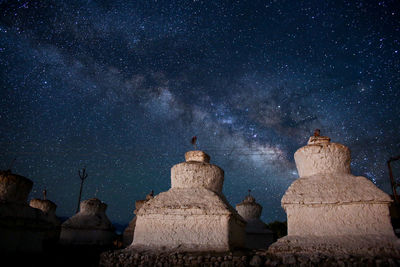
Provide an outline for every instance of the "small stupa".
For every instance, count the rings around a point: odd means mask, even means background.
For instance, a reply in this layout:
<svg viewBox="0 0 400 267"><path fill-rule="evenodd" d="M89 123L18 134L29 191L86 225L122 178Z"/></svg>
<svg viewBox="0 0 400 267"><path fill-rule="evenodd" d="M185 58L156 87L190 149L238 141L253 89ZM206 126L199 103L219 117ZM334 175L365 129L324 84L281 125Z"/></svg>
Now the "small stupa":
<svg viewBox="0 0 400 267"><path fill-rule="evenodd" d="M330 138L319 135L319 130L315 131L314 136L310 137L307 145L297 150L294 155L296 165L300 178L293 182L286 192L281 201L282 206L287 213L288 235L280 239L269 248L269 252L276 253L319 253L329 255L339 255L348 254L352 255L385 256L400 256L400 245L399 240L394 234L389 215L389 206L392 200L389 195L377 188L371 181L364 177L352 175L350 171L350 150L344 145L330 142Z"/></svg>
<svg viewBox="0 0 400 267"><path fill-rule="evenodd" d="M137 217L133 243L129 248L140 250L197 251L227 251L236 247L244 247L245 231L245 221L238 215L236 211L227 201L222 193L224 174L223 170L217 166L209 163L210 157L202 151L188 151L185 155L186 161L171 167L171 189L157 195L143 205L137 213Z"/></svg>
<svg viewBox="0 0 400 267"><path fill-rule="evenodd" d="M242 202L236 205L236 209L239 215L247 222L245 230L246 232L245 244L247 248L254 249L267 248L274 240L274 234L260 218L262 211L262 206L256 202L255 198L251 195L249 189L249 193Z"/></svg>
<svg viewBox="0 0 400 267"><path fill-rule="evenodd" d="M0 251L17 252L17 251L26 252L39 252L43 250L48 237L47 233L54 230L54 225L49 222L42 211L31 207L27 203L27 199L33 185L32 181L22 176L13 173L9 170L5 171L0 171Z"/></svg>
<svg viewBox="0 0 400 267"><path fill-rule="evenodd" d="M29 205L33 208L35 208L41 210L44 214L44 216L46 220L54 225L53 229L47 233L48 239L51 242L58 242L59 237L60 235L61 223L59 219L58 219L56 215L56 211L57 205L53 202L47 199L47 192L46 188L43 192L43 199L41 199L35 198L30 201Z"/></svg>
<svg viewBox="0 0 400 267"><path fill-rule="evenodd" d="M106 246L111 245L115 238L115 230L105 212L106 212L107 205L96 198L91 198L80 203L80 211L63 223L61 228L60 243L66 245L93 245Z"/></svg>
<svg viewBox="0 0 400 267"><path fill-rule="evenodd" d="M127 227L124 231L123 236L123 246L126 247L130 245L132 243L133 239L136 222L137 216L136 216L139 210L143 205L144 203L153 198L153 196L154 194L152 190L151 193L148 194L145 199L141 200L137 200L135 203L135 208L134 213L135 217L132 219Z"/></svg>

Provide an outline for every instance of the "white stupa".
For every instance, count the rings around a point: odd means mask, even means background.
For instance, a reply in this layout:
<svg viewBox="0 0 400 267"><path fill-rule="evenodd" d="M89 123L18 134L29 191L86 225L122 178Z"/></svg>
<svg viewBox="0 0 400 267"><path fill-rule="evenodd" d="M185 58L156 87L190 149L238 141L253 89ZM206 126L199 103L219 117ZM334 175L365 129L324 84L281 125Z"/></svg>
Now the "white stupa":
<svg viewBox="0 0 400 267"><path fill-rule="evenodd" d="M236 210L238 211L239 215L243 217L247 223L245 228L246 234L245 244L247 248L253 249L257 249L266 248L274 241L274 235L272 231L267 228L267 226L260 218L262 211L262 206L256 202L254 197L249 194L242 202L236 205Z"/></svg>
<svg viewBox="0 0 400 267"><path fill-rule="evenodd" d="M8 170L6 171L0 171L0 250L4 252L15 252L19 251L28 252L38 252L43 250L48 237L47 233L55 230L53 223L49 222L42 211L31 207L27 203L27 198L33 186L33 182L25 177L12 173Z"/></svg>
<svg viewBox="0 0 400 267"><path fill-rule="evenodd" d="M138 211L133 243L129 248L139 249L186 251L227 251L233 248L244 246L245 230L245 222L229 204L222 193L224 174L223 170L217 166L209 163L210 157L202 151L190 151L185 154L186 161L171 167L171 189L156 196L144 204Z"/></svg>
<svg viewBox="0 0 400 267"><path fill-rule="evenodd" d="M281 203L287 214L288 234L269 247L269 251L273 253L313 253L317 252L334 255L342 254L361 255L400 255L400 243L394 233L391 223L389 213L390 196L379 189L369 180L360 176L355 176L350 173L350 150L344 145L330 142L330 138L319 136L319 130L310 138L307 145L297 150L294 156L300 178L293 182L283 197Z"/></svg>
<svg viewBox="0 0 400 267"><path fill-rule="evenodd" d="M80 203L80 211L62 224L60 239L60 244L71 245L97 245L104 246L111 245L115 238L115 230L108 218L105 212L107 207L107 205L96 198L91 198Z"/></svg>
<svg viewBox="0 0 400 267"><path fill-rule="evenodd" d="M58 242L60 234L61 227L61 223L59 219L57 217L55 212L56 212L57 205L53 202L47 199L46 198L46 190L44 190L44 195L43 199L41 199L35 198L30 201L29 205L33 208L38 209L42 211L46 220L52 224L53 224L54 228L50 231L49 230L47 234L48 238L48 242L53 243L54 243Z"/></svg>

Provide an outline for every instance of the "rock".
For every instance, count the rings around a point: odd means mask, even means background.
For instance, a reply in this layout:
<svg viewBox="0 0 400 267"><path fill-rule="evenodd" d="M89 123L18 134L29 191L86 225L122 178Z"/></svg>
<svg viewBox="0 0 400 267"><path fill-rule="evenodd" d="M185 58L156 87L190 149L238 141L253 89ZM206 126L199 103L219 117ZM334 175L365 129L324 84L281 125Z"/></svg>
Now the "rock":
<svg viewBox="0 0 400 267"><path fill-rule="evenodd" d="M296 262L296 258L292 255L288 255L284 256L282 260L283 260L283 264L288 265L295 264Z"/></svg>
<svg viewBox="0 0 400 267"><path fill-rule="evenodd" d="M261 258L259 257L261 256L255 255L254 255L250 261L249 264L251 266L261 266L262 262Z"/></svg>
<svg viewBox="0 0 400 267"><path fill-rule="evenodd" d="M337 266L342 267L346 267L346 264L342 261L338 261L337 264Z"/></svg>

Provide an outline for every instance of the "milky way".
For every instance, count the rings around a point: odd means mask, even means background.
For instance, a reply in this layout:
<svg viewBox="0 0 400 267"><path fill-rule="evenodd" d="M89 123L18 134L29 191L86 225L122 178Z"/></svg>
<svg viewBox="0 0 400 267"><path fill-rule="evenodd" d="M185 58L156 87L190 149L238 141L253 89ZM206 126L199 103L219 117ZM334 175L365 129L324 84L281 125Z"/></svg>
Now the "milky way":
<svg viewBox="0 0 400 267"><path fill-rule="evenodd" d="M134 201L143 198L152 188L156 194L170 188L170 167L184 160L184 152L193 149L190 143L191 136L198 136L198 147L211 155L211 162L225 169L224 193L232 205L241 201L249 189L263 207L263 220L268 221L287 219L279 201L290 183L298 177L293 158L294 152L305 143L316 127L333 141L347 145L352 151L352 173L368 177L385 192L390 192L386 160L400 153L400 7L399 1L188 1L0 1L0 121L1 169L7 169L15 157L13 171L35 181L31 197L40 197L43 188L47 188L49 198L58 204L58 215L71 216L76 208L80 182L77 171L85 166L89 175L84 185L83 200L95 196L109 204L107 213L113 222L126 223L133 217Z"/></svg>

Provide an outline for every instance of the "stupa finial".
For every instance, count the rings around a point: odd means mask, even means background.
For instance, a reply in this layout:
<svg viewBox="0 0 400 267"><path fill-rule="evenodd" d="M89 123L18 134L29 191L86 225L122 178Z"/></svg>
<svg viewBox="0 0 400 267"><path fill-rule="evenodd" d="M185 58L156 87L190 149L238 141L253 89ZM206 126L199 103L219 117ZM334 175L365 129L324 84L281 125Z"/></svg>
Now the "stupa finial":
<svg viewBox="0 0 400 267"><path fill-rule="evenodd" d="M197 136L193 136L191 140L191 144L194 146L194 150L197 150L197 143L196 145L197 140Z"/></svg>
<svg viewBox="0 0 400 267"><path fill-rule="evenodd" d="M45 188L42 193L43 193L43 200L46 200L47 192L46 188Z"/></svg>
<svg viewBox="0 0 400 267"><path fill-rule="evenodd" d="M152 189L150 193L146 195L146 200L149 200L153 198L154 196L154 192Z"/></svg>

